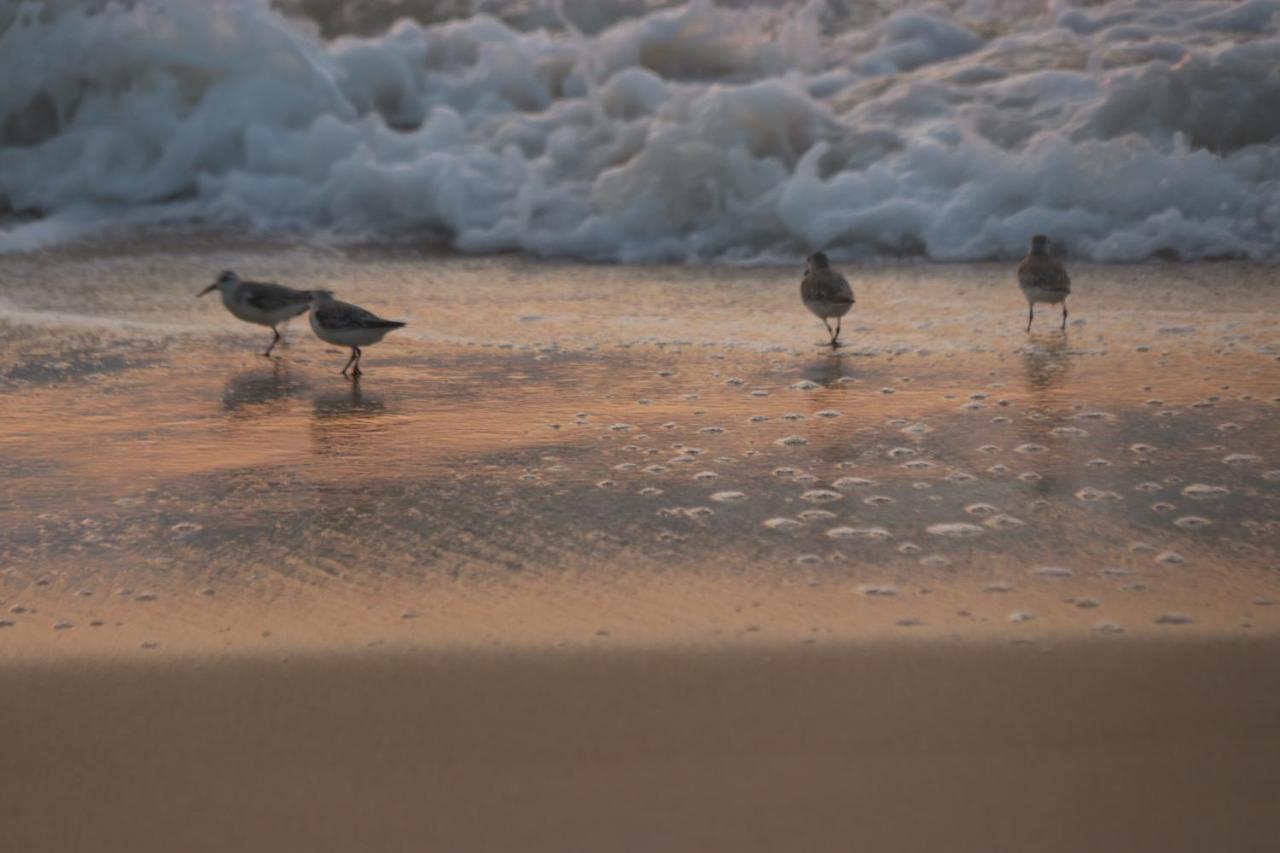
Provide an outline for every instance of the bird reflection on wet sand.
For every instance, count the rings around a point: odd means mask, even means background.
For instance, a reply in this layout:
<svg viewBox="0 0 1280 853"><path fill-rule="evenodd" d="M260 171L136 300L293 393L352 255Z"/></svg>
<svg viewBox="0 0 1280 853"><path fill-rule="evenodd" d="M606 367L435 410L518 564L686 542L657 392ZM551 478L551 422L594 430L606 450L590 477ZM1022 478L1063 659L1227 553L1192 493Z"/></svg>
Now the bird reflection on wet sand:
<svg viewBox="0 0 1280 853"><path fill-rule="evenodd" d="M388 413L387 406L381 397L365 393L357 381L344 391L317 395L313 404L312 434L315 442L315 451L323 455L352 455L360 452L361 444L384 433L387 425L377 423L377 418Z"/></svg>
<svg viewBox="0 0 1280 853"><path fill-rule="evenodd" d="M223 409L227 414L246 415L254 408L266 406L284 401L304 391L308 386L304 380L291 372L286 364L276 361L267 369L260 368L243 371L232 375L224 385L222 396Z"/></svg>

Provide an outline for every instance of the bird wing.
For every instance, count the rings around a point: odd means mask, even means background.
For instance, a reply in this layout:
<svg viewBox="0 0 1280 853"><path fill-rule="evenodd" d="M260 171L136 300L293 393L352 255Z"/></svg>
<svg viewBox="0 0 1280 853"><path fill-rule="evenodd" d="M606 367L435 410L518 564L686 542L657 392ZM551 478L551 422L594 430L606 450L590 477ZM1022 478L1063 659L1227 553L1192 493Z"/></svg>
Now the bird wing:
<svg viewBox="0 0 1280 853"><path fill-rule="evenodd" d="M1018 277L1020 286L1064 293L1071 293L1070 279L1065 269L1056 261L1050 258L1038 257L1027 257L1018 269Z"/></svg>
<svg viewBox="0 0 1280 853"><path fill-rule="evenodd" d="M332 301L316 309L316 315L323 325L332 329L371 329L404 326L401 322L385 320L358 306L338 301Z"/></svg>
<svg viewBox="0 0 1280 853"><path fill-rule="evenodd" d="M241 282L242 302L260 311L274 311L289 307L297 307L309 303L310 297L307 292L272 283L260 282Z"/></svg>
<svg viewBox="0 0 1280 853"><path fill-rule="evenodd" d="M844 276L829 269L812 270L805 276L802 282L802 298L807 300L843 303L854 303L855 299L851 288Z"/></svg>

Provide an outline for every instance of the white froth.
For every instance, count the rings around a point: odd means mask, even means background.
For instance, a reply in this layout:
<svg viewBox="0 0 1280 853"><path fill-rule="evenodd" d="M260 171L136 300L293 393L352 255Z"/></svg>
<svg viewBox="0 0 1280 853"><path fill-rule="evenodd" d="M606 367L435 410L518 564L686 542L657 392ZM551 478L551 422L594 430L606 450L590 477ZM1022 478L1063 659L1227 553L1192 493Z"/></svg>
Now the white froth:
<svg viewBox="0 0 1280 853"><path fill-rule="evenodd" d="M480 14L428 26L405 19L373 35L323 38L315 26L295 26L265 0L205 3L138 0L122 4L29 3L0 15L0 186L0 251L35 249L113 225L197 222L326 233L357 238L431 237L466 252L514 251L623 260L747 260L793 256L821 246L843 256L921 254L944 261L1015 257L1038 231L1075 256L1117 262L1156 256L1274 258L1280 232L1280 9L1275 1L1111 0L1079 8L1032 4L1010 17L988 3L927 4L883 14L862 3L717 4L703 0L645 14L643 4L599 4L567 21L556 3L524 16ZM351 18L369 5L335 2Z"/></svg>

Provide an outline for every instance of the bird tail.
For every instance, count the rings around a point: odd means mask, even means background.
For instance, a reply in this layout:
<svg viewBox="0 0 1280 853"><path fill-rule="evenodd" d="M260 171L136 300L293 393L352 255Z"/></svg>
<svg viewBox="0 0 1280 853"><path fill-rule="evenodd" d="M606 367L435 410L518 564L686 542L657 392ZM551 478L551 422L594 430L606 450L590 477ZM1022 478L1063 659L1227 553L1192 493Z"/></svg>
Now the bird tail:
<svg viewBox="0 0 1280 853"><path fill-rule="evenodd" d="M395 329L403 327L407 324L401 321L382 321L381 327L391 329Z"/></svg>

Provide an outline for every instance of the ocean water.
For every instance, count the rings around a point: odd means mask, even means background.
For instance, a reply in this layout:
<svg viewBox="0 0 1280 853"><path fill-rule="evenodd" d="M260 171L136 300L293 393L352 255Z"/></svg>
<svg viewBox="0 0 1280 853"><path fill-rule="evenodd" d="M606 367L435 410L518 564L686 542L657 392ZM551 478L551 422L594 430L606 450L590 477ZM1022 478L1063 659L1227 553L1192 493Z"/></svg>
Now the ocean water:
<svg viewBox="0 0 1280 853"><path fill-rule="evenodd" d="M330 241L430 241L467 253L513 252L619 261L780 261L823 247L838 258L913 257L963 261L1016 257L1032 232L1047 232L1072 257L1103 261L1224 258L1275 259L1280 248L1280 0L957 0L901 3L843 0L778 3L549 0L369 3L356 0L123 0L119 2L0 0L0 252L38 249L114 227L209 226L295 232Z"/></svg>

